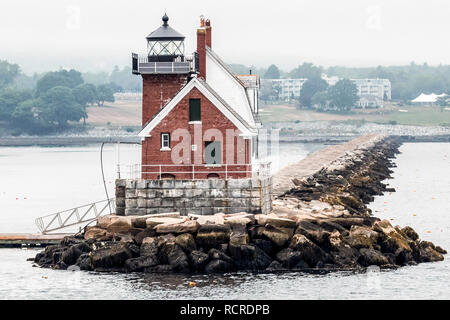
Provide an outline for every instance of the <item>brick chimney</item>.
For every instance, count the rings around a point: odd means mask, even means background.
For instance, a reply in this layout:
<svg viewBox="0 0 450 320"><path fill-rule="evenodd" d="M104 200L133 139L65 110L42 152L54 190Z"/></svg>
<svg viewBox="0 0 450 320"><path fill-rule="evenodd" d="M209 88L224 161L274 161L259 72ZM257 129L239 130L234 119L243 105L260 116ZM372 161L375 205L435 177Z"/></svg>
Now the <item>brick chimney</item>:
<svg viewBox="0 0 450 320"><path fill-rule="evenodd" d="M204 79L206 79L206 49L207 29L205 25L205 20L203 16L201 16L200 19L200 26L197 30L197 52L199 56L199 74L198 76Z"/></svg>
<svg viewBox="0 0 450 320"><path fill-rule="evenodd" d="M208 18L205 22L206 32L206 45L210 48L212 48L212 30L211 26L210 21Z"/></svg>

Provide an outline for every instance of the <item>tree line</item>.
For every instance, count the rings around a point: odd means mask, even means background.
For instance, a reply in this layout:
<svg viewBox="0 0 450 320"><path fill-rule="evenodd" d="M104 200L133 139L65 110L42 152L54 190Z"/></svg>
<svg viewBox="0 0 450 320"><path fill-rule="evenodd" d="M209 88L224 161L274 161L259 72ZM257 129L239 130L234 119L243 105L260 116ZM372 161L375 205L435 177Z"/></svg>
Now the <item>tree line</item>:
<svg viewBox="0 0 450 320"><path fill-rule="evenodd" d="M98 84L86 83L81 73L75 70L62 70L45 73L37 79L34 85L30 87L18 86L15 81L22 75L19 65L9 63L5 61L0 61L0 120L2 127L7 129L14 134L26 133L31 134L43 134L66 130L70 127L70 122L80 122L83 118L84 124L87 117L86 106L91 105L103 106L105 102L114 102L114 93L122 89L114 83Z"/></svg>
<svg viewBox="0 0 450 320"><path fill-rule="evenodd" d="M450 65L445 65L431 66L426 63L420 65L412 62L408 65L400 66L355 67L333 66L326 68L306 62L289 71L283 71L274 64L270 65L267 69L262 68L258 70L260 75L263 79L270 79L291 78L295 79L304 78L309 79L318 78L324 73L330 76L335 76L346 79L357 78L380 78L389 79L391 83L392 99L406 103L415 98L422 93L428 94L433 93L439 94L443 93L450 94Z"/></svg>

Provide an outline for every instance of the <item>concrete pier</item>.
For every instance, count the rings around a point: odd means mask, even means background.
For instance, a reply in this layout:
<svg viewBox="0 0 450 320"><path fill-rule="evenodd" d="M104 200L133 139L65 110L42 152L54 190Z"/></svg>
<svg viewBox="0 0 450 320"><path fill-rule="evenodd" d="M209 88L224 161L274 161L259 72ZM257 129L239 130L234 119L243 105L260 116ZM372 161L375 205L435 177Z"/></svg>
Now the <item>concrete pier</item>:
<svg viewBox="0 0 450 320"><path fill-rule="evenodd" d="M59 244L63 240L65 236L74 235L72 234L57 234L47 235L37 234L15 233L0 233L0 247L9 247L32 246L45 246L53 244Z"/></svg>
<svg viewBox="0 0 450 320"><path fill-rule="evenodd" d="M292 164L278 171L273 177L273 195L279 195L289 190L295 186L292 180L295 179L301 179L310 176L324 168L329 166L333 162L346 155L346 153L353 152L359 149L363 149L377 141L383 137L382 135L377 135L372 134L368 135L364 135L342 144L330 146L326 148L313 153L308 156L304 159L294 164Z"/></svg>

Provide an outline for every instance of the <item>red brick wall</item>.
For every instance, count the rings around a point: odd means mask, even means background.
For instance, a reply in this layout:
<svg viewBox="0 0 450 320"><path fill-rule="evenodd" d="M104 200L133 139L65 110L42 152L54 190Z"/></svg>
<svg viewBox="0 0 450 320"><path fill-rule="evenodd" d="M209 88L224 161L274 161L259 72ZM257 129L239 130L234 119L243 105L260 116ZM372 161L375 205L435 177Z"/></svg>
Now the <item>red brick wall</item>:
<svg viewBox="0 0 450 320"><path fill-rule="evenodd" d="M232 148L232 144L227 144L226 130L229 129L237 130L236 126L221 113L198 89L194 88L191 92L182 99L172 110L151 132L151 136L144 139L142 146L142 165L149 165L173 164L171 151L160 151L161 145L161 133L171 133L171 146L172 150L182 140L174 141L173 131L179 128L187 129L190 133L191 141L187 144L188 148L183 149L190 153L191 162L193 165L196 158L201 157L201 164L195 163L194 172L202 171L214 173L218 173L220 178L226 178L225 173L219 173L219 171L225 171L225 166L217 167L204 167L204 142L203 138L207 130L211 128L218 129L222 134L222 141L221 145L222 157L222 164L242 164L242 160L238 163L238 154L244 155L244 164L250 163L251 156L250 149L250 141L238 136L234 138L234 146L233 159L227 159L227 148ZM201 142L195 141L194 134L194 124L189 124L189 98L201 99L201 117L202 121L201 130ZM237 173L232 171L251 171L251 166L245 165L228 166L228 170L227 178L240 178L251 177L251 173ZM192 166L174 167L164 167L163 172L172 171L176 172L185 171L189 171L189 173L178 174L173 173L177 179L192 179ZM153 174L143 174L142 178L147 179L158 179L159 175L159 167L147 167L143 166L142 172L156 172ZM208 173L196 173L194 179L203 179L207 178ZM197 144L197 151L191 151L191 144ZM214 141L217 137L211 137L205 141ZM201 129L197 129L199 133Z"/></svg>
<svg viewBox="0 0 450 320"><path fill-rule="evenodd" d="M184 85L187 80L187 76L178 74L174 75L142 75L143 79L143 87L142 110L142 126L144 126Z"/></svg>

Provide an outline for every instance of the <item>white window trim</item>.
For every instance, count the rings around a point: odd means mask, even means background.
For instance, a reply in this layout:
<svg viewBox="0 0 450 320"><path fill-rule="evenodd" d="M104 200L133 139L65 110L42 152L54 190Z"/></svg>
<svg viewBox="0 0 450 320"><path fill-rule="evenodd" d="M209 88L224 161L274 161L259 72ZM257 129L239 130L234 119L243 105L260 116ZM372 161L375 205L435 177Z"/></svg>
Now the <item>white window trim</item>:
<svg viewBox="0 0 450 320"><path fill-rule="evenodd" d="M194 124L192 125L198 124L202 124L202 121L189 121L189 124Z"/></svg>
<svg viewBox="0 0 450 320"><path fill-rule="evenodd" d="M162 133L161 136L161 149L159 150L164 151L169 151L171 150L170 145L170 134L168 133ZM165 141L164 137L166 136L168 137L167 144L168 142L168 146L165 146Z"/></svg>

